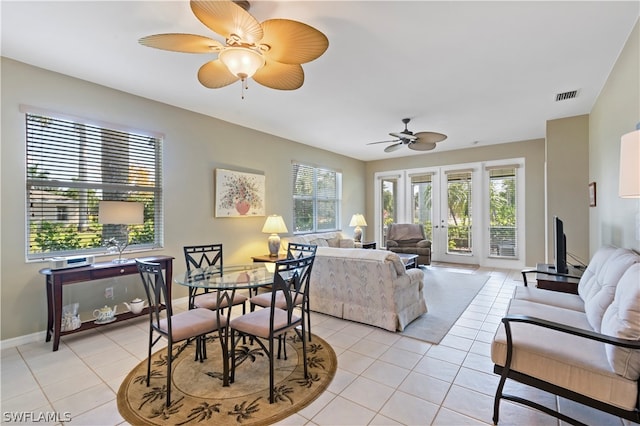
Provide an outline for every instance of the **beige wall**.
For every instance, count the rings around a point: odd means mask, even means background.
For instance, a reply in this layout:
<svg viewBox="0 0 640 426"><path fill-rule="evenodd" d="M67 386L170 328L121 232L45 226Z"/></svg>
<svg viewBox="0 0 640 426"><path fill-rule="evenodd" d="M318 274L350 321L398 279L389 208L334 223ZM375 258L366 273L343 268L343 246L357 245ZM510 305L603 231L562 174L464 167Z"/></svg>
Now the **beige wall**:
<svg viewBox="0 0 640 426"><path fill-rule="evenodd" d="M46 327L46 305L44 278L38 272L46 263L25 263L25 151L24 116L19 110L19 105L24 104L57 112L165 134L163 160L165 200L165 247L162 251L142 253L138 255L165 254L175 256L175 272L184 270L182 245L215 242L224 242L225 263L247 263L252 255L267 254L267 235L260 233L265 218L214 218L214 168L221 168L264 173L266 177L266 214L282 214L289 229L292 223L292 199L290 193L291 161L297 160L338 169L343 172L343 222L346 232L353 232L347 225L351 215L364 210L364 195L361 190L365 185L365 167L363 162L224 122L219 120L2 58L1 198L0 230L1 340L43 331ZM67 286L65 304L78 299L86 310L104 305L104 287L116 285L116 298L121 292L124 301L138 285L134 277L122 278L116 281L96 282L91 285ZM186 296L184 289L174 285L175 297Z"/></svg>
<svg viewBox="0 0 640 426"><path fill-rule="evenodd" d="M588 162L589 118L588 114L579 116L552 120L547 121L546 134L546 165L547 193L546 204L548 263L552 263L554 258L553 237L553 216L557 216L562 219L567 240L567 253L577 257L583 263L588 263L589 257L589 208L588 187L589 179ZM576 263L569 255L567 261L571 263Z"/></svg>
<svg viewBox="0 0 640 426"><path fill-rule="evenodd" d="M544 228L544 155L545 143L543 139L534 140L460 150L428 153L415 155L408 157L368 162L366 166L366 180L367 220L374 224L374 174L382 171L428 167L514 158L525 158L525 190L526 194L525 245L526 255L525 264L534 265L544 259L544 233L539 231Z"/></svg>
<svg viewBox="0 0 640 426"><path fill-rule="evenodd" d="M634 249L640 252L640 199L622 199L618 197L618 182L620 147L620 139L623 134L633 131L640 120L640 25L637 21L635 26L591 112L589 124L589 180L597 182L597 207L589 209L590 249L592 254L600 245L607 244Z"/></svg>

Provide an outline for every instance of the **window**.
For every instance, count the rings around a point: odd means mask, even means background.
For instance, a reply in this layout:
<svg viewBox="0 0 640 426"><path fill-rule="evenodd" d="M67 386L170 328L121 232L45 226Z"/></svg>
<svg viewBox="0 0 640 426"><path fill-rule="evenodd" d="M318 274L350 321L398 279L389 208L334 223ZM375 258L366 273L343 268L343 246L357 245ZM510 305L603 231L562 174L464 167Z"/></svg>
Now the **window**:
<svg viewBox="0 0 640 426"><path fill-rule="evenodd" d="M517 183L516 176L517 166L499 166L492 168L488 168L489 186L489 208L490 256L511 257L518 257L517 230L517 212L516 193Z"/></svg>
<svg viewBox="0 0 640 426"><path fill-rule="evenodd" d="M301 164L293 163L292 168L293 196L293 211L294 233L300 233L321 232L338 230L340 222L341 186L341 173L331 170Z"/></svg>
<svg viewBox="0 0 640 426"><path fill-rule="evenodd" d="M422 224L425 230L425 235L428 240L433 240L433 213L432 209L433 205L432 197L433 191L433 175L430 173L426 174L412 175L410 177L411 184L413 224Z"/></svg>
<svg viewBox="0 0 640 426"><path fill-rule="evenodd" d="M71 120L29 113L26 113L26 145L27 239L27 259L34 259L53 256L104 252L106 243L113 236L123 234L123 229L128 231L130 248L147 248L160 247L162 243L161 141L159 137L101 127L76 119ZM102 225L98 223L98 205L101 200L135 201L144 203L144 225Z"/></svg>

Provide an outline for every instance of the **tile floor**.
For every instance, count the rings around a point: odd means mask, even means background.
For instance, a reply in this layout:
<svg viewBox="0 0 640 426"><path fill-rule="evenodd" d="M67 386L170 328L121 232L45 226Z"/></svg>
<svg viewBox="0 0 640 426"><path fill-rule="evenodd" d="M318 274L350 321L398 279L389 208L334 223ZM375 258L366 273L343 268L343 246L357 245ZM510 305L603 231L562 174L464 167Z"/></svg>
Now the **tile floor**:
<svg viewBox="0 0 640 426"><path fill-rule="evenodd" d="M467 268L459 265L432 265L460 272L490 275L489 280L439 345L434 345L372 327L318 314L312 315L312 331L329 342L338 356L339 368L327 391L306 408L282 421L282 425L491 425L493 398L498 378L492 371L490 356L490 343L515 286L523 285L518 271ZM33 424L112 425L126 424L117 411L116 394L122 380L131 369L147 356L147 319L140 319L116 324L64 337L57 352L51 352L51 344L40 341L1 350L1 391L2 424L11 422L11 413L58 413L58 418L48 422L38 418ZM616 418L533 389L524 389L530 394L537 394L540 399L588 424L617 426L629 423ZM562 423L549 416L503 400L500 425L558 425ZM184 309L186 305L177 303L175 309ZM71 420L65 418L65 413L69 413Z"/></svg>

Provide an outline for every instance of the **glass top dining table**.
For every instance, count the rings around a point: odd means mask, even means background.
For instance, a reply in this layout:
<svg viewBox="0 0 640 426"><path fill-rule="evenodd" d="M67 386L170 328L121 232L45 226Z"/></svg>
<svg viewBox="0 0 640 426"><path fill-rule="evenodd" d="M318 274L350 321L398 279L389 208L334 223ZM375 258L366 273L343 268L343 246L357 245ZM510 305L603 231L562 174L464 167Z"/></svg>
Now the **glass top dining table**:
<svg viewBox="0 0 640 426"><path fill-rule="evenodd" d="M260 287L269 285L273 283L274 269L275 265L268 263L252 263L252 264L224 266L221 271L218 267L199 268L193 269L182 274L177 274L174 280L177 284L183 285L189 287L201 288L213 290L229 290L256 289Z"/></svg>

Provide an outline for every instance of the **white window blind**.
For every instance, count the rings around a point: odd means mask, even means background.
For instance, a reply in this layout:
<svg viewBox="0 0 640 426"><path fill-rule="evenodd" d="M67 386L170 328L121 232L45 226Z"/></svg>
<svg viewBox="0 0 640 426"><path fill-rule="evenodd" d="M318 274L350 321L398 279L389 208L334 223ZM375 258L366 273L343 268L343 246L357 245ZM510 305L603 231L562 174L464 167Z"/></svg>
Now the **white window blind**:
<svg viewBox="0 0 640 426"><path fill-rule="evenodd" d="M296 163L292 163L292 180L294 233L302 233L332 231L339 229L340 217L341 186L341 173L332 170Z"/></svg>
<svg viewBox="0 0 640 426"><path fill-rule="evenodd" d="M129 231L130 248L149 248L161 246L163 233L161 170L161 138L137 133L106 128L75 119L63 119L38 114L26 113L27 205L27 258L32 259L64 255L105 252L106 241L115 237L121 238L125 231ZM98 223L98 205L101 200L142 202L144 206L144 225L102 225Z"/></svg>

